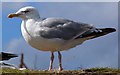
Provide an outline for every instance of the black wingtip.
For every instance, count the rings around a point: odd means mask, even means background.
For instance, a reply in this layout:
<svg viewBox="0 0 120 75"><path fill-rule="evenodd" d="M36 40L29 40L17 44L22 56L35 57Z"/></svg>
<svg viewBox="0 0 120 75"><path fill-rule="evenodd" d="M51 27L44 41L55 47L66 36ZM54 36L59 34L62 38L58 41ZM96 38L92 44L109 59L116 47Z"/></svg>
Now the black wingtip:
<svg viewBox="0 0 120 75"><path fill-rule="evenodd" d="M0 52L0 61L7 60L12 59L10 58L18 57L18 55L16 54L7 53L3 52Z"/></svg>
<svg viewBox="0 0 120 75"><path fill-rule="evenodd" d="M107 30L111 32L115 32L117 30L114 28L107 28Z"/></svg>
<svg viewBox="0 0 120 75"><path fill-rule="evenodd" d="M114 28L104 28L106 29L101 29L103 32L108 33L115 32L117 30Z"/></svg>

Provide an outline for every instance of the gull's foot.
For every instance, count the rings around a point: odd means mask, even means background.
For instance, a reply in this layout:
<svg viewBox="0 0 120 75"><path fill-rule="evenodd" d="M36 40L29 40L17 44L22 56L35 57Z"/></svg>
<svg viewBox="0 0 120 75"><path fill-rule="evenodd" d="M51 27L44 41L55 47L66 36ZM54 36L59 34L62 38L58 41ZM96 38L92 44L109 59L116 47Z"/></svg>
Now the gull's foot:
<svg viewBox="0 0 120 75"><path fill-rule="evenodd" d="M52 67L49 67L48 71L51 71L52 69Z"/></svg>
<svg viewBox="0 0 120 75"><path fill-rule="evenodd" d="M61 67L60 66L58 70L61 71L64 69Z"/></svg>
<svg viewBox="0 0 120 75"><path fill-rule="evenodd" d="M54 71L51 69L47 70L51 73Z"/></svg>

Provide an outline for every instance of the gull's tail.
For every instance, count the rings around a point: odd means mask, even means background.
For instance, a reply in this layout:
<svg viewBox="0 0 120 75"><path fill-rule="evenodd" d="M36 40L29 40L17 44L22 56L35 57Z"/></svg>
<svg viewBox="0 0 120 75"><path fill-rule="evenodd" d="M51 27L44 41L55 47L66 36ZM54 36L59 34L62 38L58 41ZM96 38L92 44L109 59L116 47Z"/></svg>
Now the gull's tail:
<svg viewBox="0 0 120 75"><path fill-rule="evenodd" d="M97 29L94 31L88 34L84 35L82 35L82 38L86 38L87 37L90 39L96 38L102 36L116 31L116 29L114 28L100 28L98 29ZM89 37L90 37L91 38L89 38Z"/></svg>

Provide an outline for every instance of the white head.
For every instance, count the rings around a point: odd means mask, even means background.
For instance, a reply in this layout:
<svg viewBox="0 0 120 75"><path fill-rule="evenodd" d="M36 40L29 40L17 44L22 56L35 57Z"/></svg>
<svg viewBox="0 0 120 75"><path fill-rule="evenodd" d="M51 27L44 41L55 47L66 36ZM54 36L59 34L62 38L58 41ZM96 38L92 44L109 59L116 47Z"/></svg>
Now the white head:
<svg viewBox="0 0 120 75"><path fill-rule="evenodd" d="M38 11L35 7L29 6L25 7L24 7L20 9L15 13L10 14L9 13L8 18L18 17L24 19L36 19L40 18L39 12Z"/></svg>

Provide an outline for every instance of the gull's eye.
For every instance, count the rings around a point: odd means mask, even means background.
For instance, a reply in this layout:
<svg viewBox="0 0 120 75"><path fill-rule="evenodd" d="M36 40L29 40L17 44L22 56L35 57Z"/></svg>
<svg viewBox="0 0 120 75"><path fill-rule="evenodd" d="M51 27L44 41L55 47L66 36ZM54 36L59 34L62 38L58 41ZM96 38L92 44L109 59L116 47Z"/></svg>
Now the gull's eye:
<svg viewBox="0 0 120 75"><path fill-rule="evenodd" d="M24 11L21 12L27 13L31 11L28 10L26 10Z"/></svg>
<svg viewBox="0 0 120 75"><path fill-rule="evenodd" d="M23 11L26 13L31 12L29 10L25 10L27 11Z"/></svg>

